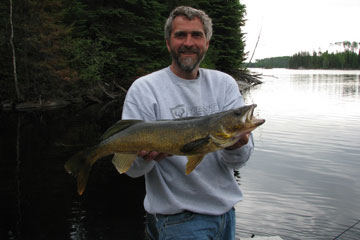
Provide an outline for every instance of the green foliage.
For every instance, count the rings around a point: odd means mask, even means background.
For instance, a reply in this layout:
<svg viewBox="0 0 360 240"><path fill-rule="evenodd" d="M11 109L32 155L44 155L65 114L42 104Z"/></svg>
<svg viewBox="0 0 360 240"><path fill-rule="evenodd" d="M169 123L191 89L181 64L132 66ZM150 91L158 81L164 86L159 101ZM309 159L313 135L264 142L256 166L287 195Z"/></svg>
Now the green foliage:
<svg viewBox="0 0 360 240"><path fill-rule="evenodd" d="M127 0L125 1L109 2L105 3L101 1L88 3L87 8L83 3L77 2L78 7L68 12L68 16L74 18L74 27L80 30L73 32L73 36L74 47L69 49L70 59L75 69L78 69L80 81L82 80L90 86L95 82L115 82L127 88L134 79L145 74L158 69L167 65L169 60L163 37L162 30L165 17L161 15L165 12L164 6L154 1ZM73 17L78 12L82 13L79 19ZM83 29L88 29L84 33Z"/></svg>
<svg viewBox="0 0 360 240"><path fill-rule="evenodd" d="M345 50L344 52L336 53L330 53L327 51L323 53L318 53L314 52L311 56L308 52L301 52L290 57L289 62L289 68L293 68L318 69L360 69L360 56L356 53L350 50Z"/></svg>
<svg viewBox="0 0 360 240"><path fill-rule="evenodd" d="M68 0L19 0L14 2L14 42L17 58L18 78L21 92L25 100L33 100L41 98L70 97L87 93L98 94L102 93L101 85L111 91L116 85L128 88L136 78L169 65L171 60L165 44L163 28L166 19L173 8L180 5L187 5L203 9L213 18L214 26L214 33L207 56L203 62L201 67L214 68L230 73L241 68L241 63L245 60L244 47L244 35L240 28L244 25L245 6L236 0L197 0L124 0L120 1ZM7 0L0 7L0 20L4 23L0 27L0 83L2 87L0 91L0 100L7 99L16 99L12 70L12 58L9 40L9 4Z"/></svg>
<svg viewBox="0 0 360 240"><path fill-rule="evenodd" d="M230 0L226 1L220 0L211 0L209 1L198 1L198 5L200 9L204 9L213 20L213 32L214 30L213 38L210 45L210 49L208 55L208 59L216 69L232 74L235 71L241 68L241 64L245 61L246 55L244 52L245 45L244 34L241 30L245 23L245 5L241 4L238 0Z"/></svg>
<svg viewBox="0 0 360 240"><path fill-rule="evenodd" d="M13 1L14 44L15 48L18 80L21 94L26 99L37 99L40 97L49 97L55 95L60 95L63 93L62 89L70 78L72 71L69 67L64 55L63 48L63 39L69 33L70 28L61 23L62 4L60 0L55 0L51 1L45 0L33 1L25 0ZM12 54L8 46L8 42L5 42L3 49L5 53L0 55L1 69L6 75L1 81L13 83L12 65ZM16 99L14 88L14 87L4 89L1 93L2 99ZM1 35L6 37L6 41L10 37L8 29L1 29ZM1 12L1 16L5 16L9 17L8 12ZM5 21L8 28L9 19ZM10 69L11 74L8 73Z"/></svg>
<svg viewBox="0 0 360 240"><path fill-rule="evenodd" d="M13 76L12 58L12 54L9 41L10 35L9 12L9 1L7 1L3 4L0 4L0 49L0 82L1 88L8 91L0 91L0 95L5 98L9 98L9 96L14 95L15 97L15 92Z"/></svg>
<svg viewBox="0 0 360 240"><path fill-rule="evenodd" d="M289 61L290 57L288 56L284 56L282 57L277 57L261 59L259 60L257 59L255 63L251 63L247 66L249 67L262 68L288 68L289 66Z"/></svg>

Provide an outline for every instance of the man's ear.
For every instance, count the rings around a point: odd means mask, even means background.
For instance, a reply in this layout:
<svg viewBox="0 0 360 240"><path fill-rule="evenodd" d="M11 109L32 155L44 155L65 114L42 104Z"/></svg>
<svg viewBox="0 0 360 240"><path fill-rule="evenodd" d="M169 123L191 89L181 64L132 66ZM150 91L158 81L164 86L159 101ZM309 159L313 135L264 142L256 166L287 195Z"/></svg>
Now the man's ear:
<svg viewBox="0 0 360 240"><path fill-rule="evenodd" d="M207 41L206 44L206 50L208 50L210 42L210 40L205 40Z"/></svg>
<svg viewBox="0 0 360 240"><path fill-rule="evenodd" d="M168 40L166 40L166 45L169 52L171 52L171 50L170 41Z"/></svg>

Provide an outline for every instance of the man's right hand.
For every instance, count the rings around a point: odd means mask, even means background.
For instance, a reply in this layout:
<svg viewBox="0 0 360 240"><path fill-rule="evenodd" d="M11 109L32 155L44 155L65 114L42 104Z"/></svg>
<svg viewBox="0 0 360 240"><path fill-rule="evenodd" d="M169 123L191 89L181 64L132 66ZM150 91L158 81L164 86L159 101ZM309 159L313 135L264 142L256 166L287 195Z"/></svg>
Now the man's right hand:
<svg viewBox="0 0 360 240"><path fill-rule="evenodd" d="M144 160L149 161L153 160L158 162L162 160L167 157L172 156L173 155L165 153L161 153L154 151L148 151L142 150L140 151L139 151L137 156L140 157L142 157Z"/></svg>

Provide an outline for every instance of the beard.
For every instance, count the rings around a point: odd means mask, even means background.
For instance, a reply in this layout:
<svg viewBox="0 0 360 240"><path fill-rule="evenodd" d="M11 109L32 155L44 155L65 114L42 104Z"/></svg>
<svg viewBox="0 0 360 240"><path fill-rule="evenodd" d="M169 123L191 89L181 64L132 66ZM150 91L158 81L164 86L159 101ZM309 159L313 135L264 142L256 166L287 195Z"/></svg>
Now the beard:
<svg viewBox="0 0 360 240"><path fill-rule="evenodd" d="M171 48L171 51L170 51L172 58L180 69L187 72L191 72L200 65L201 61L204 59L206 51L202 52L198 48L192 47L194 48L188 48L183 46L179 48L177 52L174 48ZM182 57L181 54L190 54L188 53L194 54L196 55L195 59L193 56L189 57Z"/></svg>

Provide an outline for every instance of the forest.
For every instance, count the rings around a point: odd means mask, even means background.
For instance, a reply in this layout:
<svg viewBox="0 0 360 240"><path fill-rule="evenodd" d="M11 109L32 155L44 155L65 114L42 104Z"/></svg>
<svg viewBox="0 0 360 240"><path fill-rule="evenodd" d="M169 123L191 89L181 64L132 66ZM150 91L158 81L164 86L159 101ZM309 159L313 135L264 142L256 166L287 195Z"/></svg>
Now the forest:
<svg viewBox="0 0 360 240"><path fill-rule="evenodd" d="M309 69L344 69L342 70L349 69L360 69L360 55L354 52L349 50L345 50L344 52L336 53L329 53L328 51L321 53L313 52L312 56L309 52L301 52L296 54L289 58L289 68L296 69L300 68Z"/></svg>
<svg viewBox="0 0 360 240"><path fill-rule="evenodd" d="M360 50L358 53L359 46L358 42L343 41L343 42L334 43L341 46L342 46L343 50L332 53L328 51L322 52L321 51L317 52L315 51L311 54L308 52L304 51L297 53L292 56L288 56L268 58L258 60L254 63L250 63L248 67L269 68L279 68L302 69L360 69Z"/></svg>
<svg viewBox="0 0 360 240"><path fill-rule="evenodd" d="M218 69L237 77L242 64L246 59L244 35L242 28L245 23L246 7L237 0L181 0L124 0L120 1L110 0L16 0L5 0L0 5L0 16L2 24L0 26L0 101L14 102L37 101L44 99L64 99L72 101L76 101L86 96L92 96L99 99L112 99L124 94L134 80L141 76L169 65L171 60L165 44L163 28L166 19L173 8L180 5L187 5L202 9L213 19L214 34L206 57L202 63L202 67Z"/></svg>

